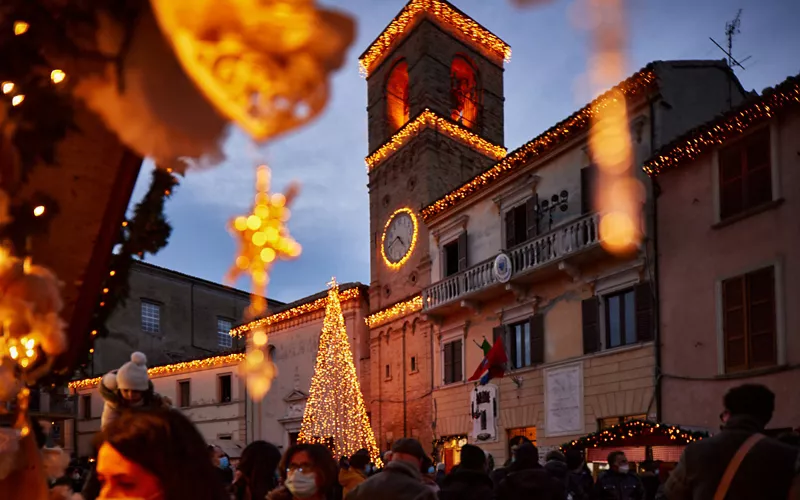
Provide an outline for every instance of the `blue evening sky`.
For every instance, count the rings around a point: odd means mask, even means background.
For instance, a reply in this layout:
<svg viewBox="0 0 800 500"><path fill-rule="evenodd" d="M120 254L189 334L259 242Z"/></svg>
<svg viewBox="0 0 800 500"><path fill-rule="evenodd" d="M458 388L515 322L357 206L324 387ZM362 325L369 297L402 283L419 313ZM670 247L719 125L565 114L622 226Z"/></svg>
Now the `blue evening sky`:
<svg viewBox="0 0 800 500"><path fill-rule="evenodd" d="M405 0L332 0L319 2L348 11L357 19L357 38L349 51L346 65L333 76L330 101L322 116L310 125L259 148L238 130L232 132L226 144L227 162L212 170L189 173L166 206L174 230L168 246L148 262L220 283L234 257L235 245L225 226L230 217L247 212L252 201L255 165L266 160L273 172L273 191L280 190L292 179L302 183L302 192L292 208L290 232L304 247L300 259L274 265L268 296L288 302L322 290L333 275L341 282L360 281L369 285L369 210L364 161L367 151L366 83L358 73L357 57L405 5ZM556 0L521 9L511 0L452 0L454 4L510 44L514 53L505 73L505 145L510 151L573 112L592 98L584 83L589 47L586 33L577 29L571 18L586 9L586 0ZM741 33L735 41L734 56L753 56L737 74L746 89L760 91L800 72L800 30L796 30L800 12L800 1L790 0L629 0L627 15L629 26L628 74L652 61L674 59L720 59L725 56L709 41L709 35L722 43L725 24L742 7ZM148 161L142 169L130 206L137 202L146 191L152 166ZM243 278L235 286L246 290L250 285Z"/></svg>

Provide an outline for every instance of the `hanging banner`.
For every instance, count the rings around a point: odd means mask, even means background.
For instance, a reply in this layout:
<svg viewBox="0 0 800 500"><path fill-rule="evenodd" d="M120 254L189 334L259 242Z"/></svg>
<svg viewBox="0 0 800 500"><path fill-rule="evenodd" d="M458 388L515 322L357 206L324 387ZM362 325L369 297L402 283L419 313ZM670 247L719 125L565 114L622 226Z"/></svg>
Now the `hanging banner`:
<svg viewBox="0 0 800 500"><path fill-rule="evenodd" d="M498 405L497 399L498 389L496 385L492 384L478 385L471 393L471 402L470 406L473 425L472 431L470 435L472 439L477 442L484 442L497 441L497 427Z"/></svg>

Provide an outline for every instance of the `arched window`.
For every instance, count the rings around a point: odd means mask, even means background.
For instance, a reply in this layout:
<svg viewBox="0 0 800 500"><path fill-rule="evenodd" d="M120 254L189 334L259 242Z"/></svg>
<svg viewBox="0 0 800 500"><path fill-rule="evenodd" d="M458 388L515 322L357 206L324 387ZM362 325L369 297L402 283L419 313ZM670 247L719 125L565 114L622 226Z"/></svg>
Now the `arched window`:
<svg viewBox="0 0 800 500"><path fill-rule="evenodd" d="M471 63L464 56L455 56L452 62L450 75L451 77L451 87L452 107L451 118L455 121L464 125L469 128L473 128L477 125L480 103L480 97L478 87L478 82L475 70Z"/></svg>
<svg viewBox="0 0 800 500"><path fill-rule="evenodd" d="M402 60L396 64L392 69L387 80L386 88L387 108L387 116L391 132L395 132L405 124L409 118L409 86L408 65L406 61Z"/></svg>

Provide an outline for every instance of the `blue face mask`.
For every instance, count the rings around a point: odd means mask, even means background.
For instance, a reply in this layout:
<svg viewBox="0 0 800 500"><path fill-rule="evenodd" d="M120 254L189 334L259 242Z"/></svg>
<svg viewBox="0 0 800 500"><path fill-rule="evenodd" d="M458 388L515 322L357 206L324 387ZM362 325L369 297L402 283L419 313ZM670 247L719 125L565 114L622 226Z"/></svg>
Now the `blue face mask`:
<svg viewBox="0 0 800 500"><path fill-rule="evenodd" d="M435 471L434 467L432 466L428 468L428 474L433 474Z"/></svg>
<svg viewBox="0 0 800 500"><path fill-rule="evenodd" d="M371 464L368 464L365 469L365 473L369 475L372 472L373 468Z"/></svg>
<svg viewBox="0 0 800 500"><path fill-rule="evenodd" d="M224 469L229 467L229 461L228 457L224 457L224 456L220 458L219 463L219 467Z"/></svg>

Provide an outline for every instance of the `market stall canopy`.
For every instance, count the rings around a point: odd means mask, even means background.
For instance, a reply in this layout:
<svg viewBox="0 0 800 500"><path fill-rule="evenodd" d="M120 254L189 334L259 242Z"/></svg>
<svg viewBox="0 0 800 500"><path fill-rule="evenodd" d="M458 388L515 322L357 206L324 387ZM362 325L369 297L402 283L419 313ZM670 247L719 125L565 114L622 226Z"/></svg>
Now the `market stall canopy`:
<svg viewBox="0 0 800 500"><path fill-rule="evenodd" d="M571 449L587 450L587 461L590 449L603 449L607 452L618 449L622 450L639 447L643 450L647 447L662 447L666 448L683 447L692 442L708 437L708 433L650 421L634 420L601 430L565 444L561 446L562 452ZM629 455L628 459L634 460Z"/></svg>

